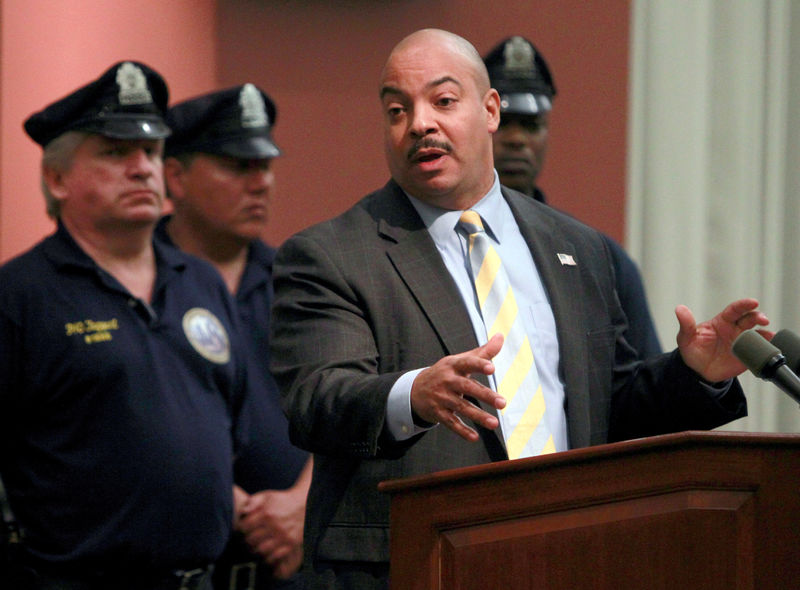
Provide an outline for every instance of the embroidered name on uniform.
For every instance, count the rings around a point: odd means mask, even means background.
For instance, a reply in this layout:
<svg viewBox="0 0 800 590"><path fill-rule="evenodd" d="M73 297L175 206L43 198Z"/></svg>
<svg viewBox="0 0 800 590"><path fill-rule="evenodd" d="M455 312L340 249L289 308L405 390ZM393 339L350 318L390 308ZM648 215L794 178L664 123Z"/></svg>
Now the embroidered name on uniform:
<svg viewBox="0 0 800 590"><path fill-rule="evenodd" d="M230 360L230 342L225 328L215 315L204 308L193 308L185 313L182 322L184 333L195 350L205 358L215 363L224 364Z"/></svg>
<svg viewBox="0 0 800 590"><path fill-rule="evenodd" d="M101 321L88 319L83 321L69 322L65 324L65 332L67 336L83 336L84 341L88 344L110 341L112 340L112 331L119 330L118 319L114 319Z"/></svg>

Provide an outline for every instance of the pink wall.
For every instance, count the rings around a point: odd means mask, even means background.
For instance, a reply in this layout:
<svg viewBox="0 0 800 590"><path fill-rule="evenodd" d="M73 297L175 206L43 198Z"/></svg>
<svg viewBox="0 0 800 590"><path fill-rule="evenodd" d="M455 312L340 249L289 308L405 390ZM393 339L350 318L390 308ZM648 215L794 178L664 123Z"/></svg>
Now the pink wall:
<svg viewBox="0 0 800 590"><path fill-rule="evenodd" d="M135 59L154 67L167 79L173 99L205 91L216 84L216 17L215 0L139 0L135 2L99 0L1 0L0 5L0 141L0 262L28 248L51 231L55 225L46 216L39 184L40 147L29 139L22 129L22 123L30 114L94 78L115 62L124 59Z"/></svg>
<svg viewBox="0 0 800 590"><path fill-rule="evenodd" d="M541 182L552 203L621 240L624 233L625 165L630 0L590 2L583 0L471 0L268 0L1 0L0 11L0 263L30 246L54 228L46 216L38 182L40 150L22 131L22 122L29 114L94 77L115 61L129 58L141 60L159 70L168 81L174 101L220 87L251 81L263 87L278 102L277 140L286 154L275 162L278 181L268 238L276 245L293 232L339 212L389 178L383 156L377 87L380 70L391 47L410 31L429 26L444 28L468 37L483 54L505 35L522 34L534 41L550 63L559 92L551 120L551 149Z"/></svg>
<svg viewBox="0 0 800 590"><path fill-rule="evenodd" d="M423 27L441 27L467 37L483 55L506 35L521 34L532 40L547 58L559 90L551 120L551 149L541 182L552 204L622 240L624 232L625 166L630 0L605 0L599 3L582 0L473 0L467 3L456 0L309 0L289 2L242 0L219 2L219 82L226 86L252 81L263 87L278 103L276 138L286 155L274 163L278 182L268 238L276 244L298 229L337 213L371 190L383 185L389 176L384 162L377 86L382 65L393 45L408 33Z"/></svg>

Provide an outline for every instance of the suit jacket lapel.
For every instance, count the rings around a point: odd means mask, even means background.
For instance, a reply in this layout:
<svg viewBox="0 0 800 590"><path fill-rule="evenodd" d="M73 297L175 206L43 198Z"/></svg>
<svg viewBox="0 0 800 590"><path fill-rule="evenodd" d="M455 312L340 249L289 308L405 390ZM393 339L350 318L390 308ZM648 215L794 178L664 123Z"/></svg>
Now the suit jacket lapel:
<svg viewBox="0 0 800 590"><path fill-rule="evenodd" d="M387 244L386 249L387 255L428 319L439 337L447 354L457 354L478 347L471 321L458 290L423 222L406 196L395 182L391 181L384 189L385 198L379 200L381 210L378 214L378 232ZM494 460L506 458L501 434L499 428L495 431L478 428ZM495 408L479 402L484 411L497 415ZM488 386L488 382L484 376L476 376L483 384Z"/></svg>
<svg viewBox="0 0 800 590"><path fill-rule="evenodd" d="M459 292L423 223L410 201L395 183L391 182L386 187L390 191L381 202L384 211L379 215L378 232L386 243L387 255L435 330L448 354L456 354L478 346L470 321Z"/></svg>
<svg viewBox="0 0 800 590"><path fill-rule="evenodd" d="M513 212L521 232L531 250L535 264L543 282L554 315L559 342L559 373L565 388L565 404L571 447L589 445L590 420L589 385L586 373L588 355L583 318L585 312L581 304L581 261L573 243L563 237L564 234L548 211L541 209L547 206L540 204L525 196L503 188L503 192ZM565 263L568 259L559 258L559 254L571 256L575 264Z"/></svg>

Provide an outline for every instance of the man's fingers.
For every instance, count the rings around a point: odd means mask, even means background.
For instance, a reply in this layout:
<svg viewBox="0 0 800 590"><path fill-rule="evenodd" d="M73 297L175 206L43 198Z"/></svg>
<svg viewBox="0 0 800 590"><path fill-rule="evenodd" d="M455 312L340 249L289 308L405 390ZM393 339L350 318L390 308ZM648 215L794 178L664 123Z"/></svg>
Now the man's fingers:
<svg viewBox="0 0 800 590"><path fill-rule="evenodd" d="M489 375L494 372L494 363L489 359L477 354L468 353L453 357L453 370L458 374L465 376L480 374Z"/></svg>
<svg viewBox="0 0 800 590"><path fill-rule="evenodd" d="M741 331L748 330L757 326L763 326L768 324L769 320L765 314L758 309L758 300L751 298L736 300L730 304L717 316L721 321L734 326Z"/></svg>
<svg viewBox="0 0 800 590"><path fill-rule="evenodd" d="M757 299L748 298L737 300L727 305L720 315L722 320L733 324L741 325L740 322L744 317L754 313L758 314L757 310L758 304Z"/></svg>
<svg viewBox="0 0 800 590"><path fill-rule="evenodd" d="M462 419L472 421L488 429L495 429L500 425L497 418L464 398L471 398L497 409L503 409L507 401L490 388L475 380L472 376L483 375L491 375L494 371L494 365L491 359L499 352L503 344L503 335L495 334L486 344L466 352L444 358L419 374L412 385L411 396L412 408L416 415L428 422L441 424L449 428L467 440L473 441L479 439L476 431L465 424Z"/></svg>
<svg viewBox="0 0 800 590"><path fill-rule="evenodd" d="M492 360L501 350L504 340L502 334L499 333L492 336L486 344L472 350L453 356L453 369L460 374L467 376L478 374L491 375L494 371L494 364Z"/></svg>
<svg viewBox="0 0 800 590"><path fill-rule="evenodd" d="M740 330L745 331L760 325L767 325L769 321L765 314L757 310L754 310L739 317L734 323Z"/></svg>
<svg viewBox="0 0 800 590"><path fill-rule="evenodd" d="M464 378L459 382L458 393L461 397L467 396L473 398L497 409L502 409L506 404L506 400L490 388L471 378ZM456 404L460 403L456 399Z"/></svg>
<svg viewBox="0 0 800 590"><path fill-rule="evenodd" d="M479 355L491 360L498 354L502 347L505 338L500 333L496 333L483 345L477 349Z"/></svg>
<svg viewBox="0 0 800 590"><path fill-rule="evenodd" d="M465 397L457 396L449 400L439 411L437 416L439 424L449 428L467 440L474 441L478 439L478 435L476 431L466 424L465 420L471 421L491 430L499 427L499 422L496 416L486 412ZM497 406L505 406L505 400L492 391L488 390L491 395L502 402ZM485 390L489 389L476 383L476 385Z"/></svg>
<svg viewBox="0 0 800 590"><path fill-rule="evenodd" d="M440 427L445 426L463 438L471 442L476 442L479 438L478 433L473 429L464 423L457 413L453 412L447 412L442 418L440 422Z"/></svg>
<svg viewBox="0 0 800 590"><path fill-rule="evenodd" d="M689 308L680 304L675 311L679 324L678 342L679 346L693 337L696 331L706 326L712 326L716 328L718 334L726 334L731 338L738 333L759 326L765 326L770 322L765 314L758 309L758 301L754 299L741 299L731 303L711 321L697 325L693 315ZM730 332L731 328L735 332Z"/></svg>
<svg viewBox="0 0 800 590"><path fill-rule="evenodd" d="M460 417L471 420L488 429L493 430L499 426L499 422L496 416L486 412L476 405L472 403L469 399L462 399L461 402L455 412ZM503 401L503 405L505 405L505 399L497 397Z"/></svg>
<svg viewBox="0 0 800 590"><path fill-rule="evenodd" d="M678 305L675 310L675 312L679 325L679 333L688 333L693 331L696 325L696 322L693 314L687 306L683 305Z"/></svg>

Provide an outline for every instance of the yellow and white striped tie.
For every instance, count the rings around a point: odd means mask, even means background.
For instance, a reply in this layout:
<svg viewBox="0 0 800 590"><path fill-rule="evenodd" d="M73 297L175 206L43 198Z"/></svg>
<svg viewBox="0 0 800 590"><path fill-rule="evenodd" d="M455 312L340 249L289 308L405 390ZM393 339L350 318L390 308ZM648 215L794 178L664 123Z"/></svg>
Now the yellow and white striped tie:
<svg viewBox="0 0 800 590"><path fill-rule="evenodd" d="M545 420L545 401L528 336L519 317L516 301L501 260L484 229L481 218L477 212L469 210L461 214L460 225L469 237L469 259L479 307L489 337L499 332L504 335L504 344L499 354L494 358L497 392L506 399L507 404L500 414L508 453L510 459L539 455L555 451L554 441Z"/></svg>

